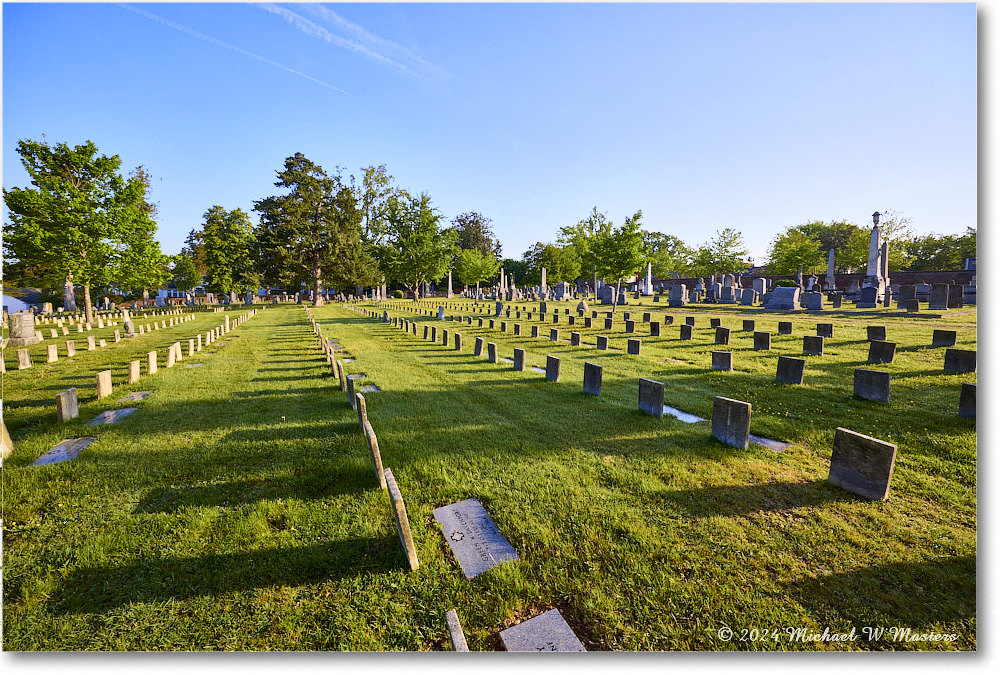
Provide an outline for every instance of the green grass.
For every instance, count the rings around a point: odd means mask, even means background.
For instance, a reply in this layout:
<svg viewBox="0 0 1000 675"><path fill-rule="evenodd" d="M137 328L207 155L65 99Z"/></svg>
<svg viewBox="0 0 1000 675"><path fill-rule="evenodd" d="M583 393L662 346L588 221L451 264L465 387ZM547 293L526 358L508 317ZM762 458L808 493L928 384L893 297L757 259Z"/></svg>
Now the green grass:
<svg viewBox="0 0 1000 675"><path fill-rule="evenodd" d="M111 365L120 384L127 360L153 347L127 342L65 362L5 375L5 418L18 449L3 465L5 650L429 650L450 648L444 613L456 607L472 650L500 648L497 631L551 607L558 607L589 650L870 649L976 649L976 422L956 417L960 384L976 377L942 373L944 349L928 347L933 326L957 328L960 347L975 349L975 312L949 312L941 319L902 317L892 311L872 320L847 311L817 315L739 312L737 308L670 310L662 305L619 308L675 316L658 339L639 321L642 356L625 355L624 321L616 316L614 332L559 324L561 343L529 338L532 322L522 318L523 336L436 319L413 313L414 306L433 311L439 302L389 301L389 314L463 333L463 351L457 352L337 305L311 309L327 337L336 337L357 361L344 365L383 390L365 397L385 465L392 469L405 499L421 568L409 573L385 492L380 489L356 420L299 306L269 308L193 358L99 401L81 393L81 420L56 423L53 395ZM479 498L522 559L466 581L432 515L433 508L470 497ZM665 382L667 404L709 419L716 394L753 403L752 433L795 443L789 452L729 448L711 439L709 426L643 415L636 409L639 376ZM899 445L890 499L880 503L857 498L825 482L837 425ZM745 629L900 627L959 634L955 643L819 643L722 641L717 633L722 626ZM882 405L852 397L852 370L868 365L864 326L883 323L898 346L892 372L892 401ZM823 357L809 357L803 387L774 383L777 354L801 355L803 334L814 334L817 320L836 324ZM548 353L563 358L560 383L471 355L476 335L497 343L501 357L525 347L529 364L543 366ZM82 426L133 388L155 390L131 417L98 429ZM72 462L33 468L29 464L59 440L89 434L100 438ZM707 328L710 315L730 326L735 372L710 371L714 331ZM604 365L602 397L582 394L583 362ZM771 352L753 352L752 334L739 331L744 316L773 334ZM569 330L611 336L611 350L569 346ZM166 332L187 338L218 324L221 315L199 314L198 320ZM693 341L679 341L679 325L688 314L699 317ZM447 314L472 315L468 301L448 301ZM795 322L793 336L776 335L779 319ZM174 341L161 330L151 336L165 345Z"/></svg>

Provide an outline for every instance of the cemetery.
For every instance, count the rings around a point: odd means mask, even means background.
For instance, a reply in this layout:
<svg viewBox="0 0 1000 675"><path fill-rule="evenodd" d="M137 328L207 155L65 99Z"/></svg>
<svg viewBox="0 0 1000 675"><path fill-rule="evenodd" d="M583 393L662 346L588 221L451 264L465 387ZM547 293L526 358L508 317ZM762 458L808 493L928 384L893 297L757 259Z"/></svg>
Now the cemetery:
<svg viewBox="0 0 1000 675"><path fill-rule="evenodd" d="M64 334L4 350L4 605L5 647L22 650L671 650L976 649L976 312L966 307L918 317L894 307L826 309L822 316L739 305L685 305L681 313L648 297L630 300L628 318L585 315L574 300L432 298L363 300L310 307L290 301L259 307L189 308L130 318L130 336L115 340L121 315L91 329L93 348L69 350ZM757 646L720 638L719 627L847 631L856 626L900 626L957 636L948 642L775 642ZM568 340L552 325L554 317L576 319Z"/></svg>

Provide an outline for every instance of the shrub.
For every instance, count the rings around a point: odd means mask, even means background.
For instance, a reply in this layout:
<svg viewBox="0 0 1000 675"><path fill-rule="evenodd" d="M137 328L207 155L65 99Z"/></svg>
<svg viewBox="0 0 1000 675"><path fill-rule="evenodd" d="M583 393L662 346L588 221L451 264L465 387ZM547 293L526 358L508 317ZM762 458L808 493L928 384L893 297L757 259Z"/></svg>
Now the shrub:
<svg viewBox="0 0 1000 675"><path fill-rule="evenodd" d="M405 296L402 290L394 290L393 293L393 297L396 299L401 299Z"/></svg>

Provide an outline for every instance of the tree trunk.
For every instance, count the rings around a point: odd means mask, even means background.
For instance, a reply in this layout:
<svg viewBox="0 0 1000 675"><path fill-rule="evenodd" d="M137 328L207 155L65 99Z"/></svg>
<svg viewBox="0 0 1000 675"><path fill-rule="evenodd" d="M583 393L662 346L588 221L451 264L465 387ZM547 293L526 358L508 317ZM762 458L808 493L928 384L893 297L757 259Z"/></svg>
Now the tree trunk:
<svg viewBox="0 0 1000 675"><path fill-rule="evenodd" d="M414 284L412 290L414 297L414 302L418 301L420 297L420 282L418 279Z"/></svg>
<svg viewBox="0 0 1000 675"><path fill-rule="evenodd" d="M622 280L621 277L615 287L615 291L613 299L613 308L612 313L616 312L618 301L619 296L621 292L621 286Z"/></svg>
<svg viewBox="0 0 1000 675"><path fill-rule="evenodd" d="M84 283L85 322L93 325L94 321L94 316L89 283Z"/></svg>
<svg viewBox="0 0 1000 675"><path fill-rule="evenodd" d="M317 307L325 304L321 295L322 287L322 277L321 279L322 272L321 267L318 263L313 265L312 273L313 275L313 306Z"/></svg>
<svg viewBox="0 0 1000 675"><path fill-rule="evenodd" d="M72 273L68 272L66 280L63 285L63 298L64 310L68 312L75 311L77 310L77 306L75 296L74 286L72 278Z"/></svg>

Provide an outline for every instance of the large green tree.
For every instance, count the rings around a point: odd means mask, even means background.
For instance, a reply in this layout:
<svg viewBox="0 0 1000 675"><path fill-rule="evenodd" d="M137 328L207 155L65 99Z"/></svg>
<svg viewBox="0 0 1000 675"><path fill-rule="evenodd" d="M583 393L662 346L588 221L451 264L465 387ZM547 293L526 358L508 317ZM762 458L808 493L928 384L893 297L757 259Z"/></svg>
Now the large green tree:
<svg viewBox="0 0 1000 675"><path fill-rule="evenodd" d="M260 214L260 224L257 230L260 267L266 281L291 289L297 289L304 283L313 289L313 305L321 305L324 282L340 287L370 282L374 276L374 261L361 241L363 213L355 191L343 181L339 172L330 175L299 152L285 160L284 169L279 172L275 187L286 188L290 192L256 201L253 209ZM371 207L373 214L382 207L376 203L387 180L372 186ZM381 180L379 171L373 170L372 176ZM372 215L372 227L379 217Z"/></svg>
<svg viewBox="0 0 1000 675"><path fill-rule="evenodd" d="M469 286L475 284L478 296L480 283L496 275L500 267L500 263L491 252L485 254L477 248L459 250L454 263L454 271L459 281L464 285Z"/></svg>
<svg viewBox="0 0 1000 675"><path fill-rule="evenodd" d="M476 212L468 212L456 216L451 222L458 235L458 245L463 250L477 249L484 255L491 255L499 259L502 252L502 247L499 241L493 233L490 219Z"/></svg>
<svg viewBox="0 0 1000 675"><path fill-rule="evenodd" d="M748 252L745 247L743 240L742 233L732 228L726 228L716 232L714 237L703 245L696 251L693 263L694 273L698 276L707 276L717 272L721 274L730 273L736 274L746 269Z"/></svg>
<svg viewBox="0 0 1000 675"><path fill-rule="evenodd" d="M667 278L687 275L690 270L694 253L682 240L675 236L658 232L643 232L643 238L652 266L652 273L654 277Z"/></svg>
<svg viewBox="0 0 1000 675"><path fill-rule="evenodd" d="M216 205L209 209L204 216L203 233L205 260L207 269L206 284L208 291L224 293L241 293L256 287L259 283L254 264L255 238L249 215L239 208L227 212L223 207Z"/></svg>
<svg viewBox="0 0 1000 675"><path fill-rule="evenodd" d="M86 318L93 322L92 288L108 286L122 282L123 254L132 245L142 245L144 250L134 252L131 259L148 273L159 263L150 240L155 229L146 195L148 181L141 169L127 179L119 173L121 162L118 156L99 155L95 144L90 142L72 147L64 142L51 146L46 142L20 140L17 151L34 187L4 189L4 198L10 213L10 223L4 227L4 258L17 262L19 272L56 284L63 283L64 305L69 309L76 308L74 284L82 284Z"/></svg>
<svg viewBox="0 0 1000 675"><path fill-rule="evenodd" d="M522 259L526 262L527 273L523 281L528 284L539 284L541 280L541 269L546 268L546 283L554 283L564 281L572 282L579 278L581 271L580 258L574 245L570 244L559 246L549 243L538 242L525 252Z"/></svg>
<svg viewBox="0 0 1000 675"><path fill-rule="evenodd" d="M412 292L415 300L419 300L421 284L439 280L447 274L450 265L457 252L457 234L454 228L441 228L442 216L438 210L432 207L430 197L425 193L415 197L403 193L390 198L386 210L386 242L378 248L377 256L379 264L389 281L399 283Z"/></svg>
<svg viewBox="0 0 1000 675"><path fill-rule="evenodd" d="M572 245L580 261L581 269L581 275L588 276L596 271L598 267L597 259L593 250L593 242L597 236L609 236L612 228L612 224L604 213L598 212L595 205L589 215L574 225L561 227L556 241L563 245Z"/></svg>
<svg viewBox="0 0 1000 675"><path fill-rule="evenodd" d="M177 290L185 293L190 291L195 287L202 283L202 275L198 273L196 265L193 259L188 255L182 253L171 257L171 278Z"/></svg>
<svg viewBox="0 0 1000 675"><path fill-rule="evenodd" d="M637 210L634 215L627 218L621 227L615 228L608 222L608 227L602 228L591 239L590 250L594 258L598 275L608 280L616 280L616 290L614 295L612 311L616 311L618 298L624 278L636 275L644 265L649 255L643 240L643 233L641 229L642 212Z"/></svg>
<svg viewBox="0 0 1000 675"><path fill-rule="evenodd" d="M800 264L804 270L825 266L827 259L821 250L820 245L816 238L808 235L796 228L792 228L777 236L771 243L768 254L767 270L769 274L784 275L796 273Z"/></svg>

